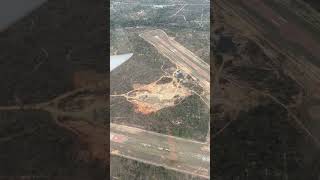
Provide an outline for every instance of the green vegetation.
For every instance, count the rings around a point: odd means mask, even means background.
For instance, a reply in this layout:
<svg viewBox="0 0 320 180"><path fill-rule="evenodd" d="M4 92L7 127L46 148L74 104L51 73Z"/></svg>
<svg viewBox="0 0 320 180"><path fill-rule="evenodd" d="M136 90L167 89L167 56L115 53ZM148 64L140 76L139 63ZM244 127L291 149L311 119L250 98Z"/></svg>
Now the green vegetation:
<svg viewBox="0 0 320 180"><path fill-rule="evenodd" d="M151 118L168 125L167 128L159 127L153 127L153 131L159 131L163 133L167 134L171 133L171 135L190 139L194 139L204 141L208 130L208 123L210 114L207 106L203 103L199 97L194 95L187 98L180 104L173 108L167 108L160 111L151 116Z"/></svg>
<svg viewBox="0 0 320 180"><path fill-rule="evenodd" d="M181 179L186 180L205 180L202 178L193 176L181 173L171 170L166 169L162 167L150 165L136 161L119 157L117 156L111 156L111 163L112 165L110 171L111 172L110 177L111 180L122 179L145 179L152 180L177 180Z"/></svg>

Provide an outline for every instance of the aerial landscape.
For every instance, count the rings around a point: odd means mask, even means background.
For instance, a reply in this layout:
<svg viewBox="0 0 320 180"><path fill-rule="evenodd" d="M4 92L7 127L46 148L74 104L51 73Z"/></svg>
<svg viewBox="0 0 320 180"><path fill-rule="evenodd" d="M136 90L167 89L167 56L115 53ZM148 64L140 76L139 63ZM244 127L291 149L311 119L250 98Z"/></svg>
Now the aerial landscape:
<svg viewBox="0 0 320 180"><path fill-rule="evenodd" d="M110 5L110 57L129 53L133 54L128 61L110 72L110 151L111 155L110 166L110 179L144 179L149 176L153 179L208 179L210 174L210 61L209 54L210 50L210 33L209 29L210 13L210 3L206 1L185 0L181 1L166 0L162 1L139 1L111 0Z"/></svg>
<svg viewBox="0 0 320 180"><path fill-rule="evenodd" d="M22 17L0 31L0 46L1 52L0 59L1 67L0 76L1 80L0 97L0 179L57 179L80 180L93 180L106 179L106 166L109 162L108 155L108 129L106 105L106 90L108 85L106 68L101 66L107 62L105 47L106 36L105 9L102 1L80 0L49 1L37 0L37 5L31 12L29 8L26 15L16 10ZM11 7L22 8L26 2L12 1ZM30 3L24 7L29 7L34 4ZM7 12L15 12L10 9L6 9Z"/></svg>
<svg viewBox="0 0 320 180"><path fill-rule="evenodd" d="M284 0L216 0L213 4L213 18L211 22L211 54L212 66L216 69L213 74L212 90L212 117L211 122L213 129L211 133L211 142L214 159L211 163L213 170L212 179L259 179L300 180L305 179L318 180L320 176L320 124L319 120L320 100L319 82L320 74L319 54L320 50L319 7L318 1Z"/></svg>
<svg viewBox="0 0 320 180"><path fill-rule="evenodd" d="M37 0L37 7L13 23L0 24L0 78L2 83L0 89L0 179L125 180L148 179L163 180L316 180L320 179L320 5L318 0L206 0L114 0L106 2L94 0L67 0L53 1ZM106 24L106 7L110 13L110 28ZM110 55L110 70L106 67ZM107 37L110 31L110 43ZM106 47L111 52L106 54Z"/></svg>

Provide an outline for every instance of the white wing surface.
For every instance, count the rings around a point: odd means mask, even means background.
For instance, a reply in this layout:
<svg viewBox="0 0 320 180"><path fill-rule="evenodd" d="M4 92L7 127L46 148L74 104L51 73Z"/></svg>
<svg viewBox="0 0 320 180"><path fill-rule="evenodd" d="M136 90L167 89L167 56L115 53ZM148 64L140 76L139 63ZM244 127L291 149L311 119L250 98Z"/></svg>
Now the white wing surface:
<svg viewBox="0 0 320 180"><path fill-rule="evenodd" d="M130 59L132 57L133 53L130 53L126 54L118 55L110 56L110 72L119 66L123 63Z"/></svg>
<svg viewBox="0 0 320 180"><path fill-rule="evenodd" d="M27 15L32 11L47 1L48 0L0 0L0 31L2 31L20 19Z"/></svg>

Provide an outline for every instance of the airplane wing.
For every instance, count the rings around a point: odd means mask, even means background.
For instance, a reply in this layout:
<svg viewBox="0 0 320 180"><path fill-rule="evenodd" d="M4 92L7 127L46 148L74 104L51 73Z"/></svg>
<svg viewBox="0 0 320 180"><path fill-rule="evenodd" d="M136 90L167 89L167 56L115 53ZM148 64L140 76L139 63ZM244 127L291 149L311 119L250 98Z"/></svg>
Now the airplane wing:
<svg viewBox="0 0 320 180"><path fill-rule="evenodd" d="M123 63L130 59L132 57L133 53L130 53L126 54L118 55L110 56L110 72L119 66Z"/></svg>
<svg viewBox="0 0 320 180"><path fill-rule="evenodd" d="M27 15L33 10L37 8L41 5L47 1L48 0L0 0L0 31L4 30L15 22Z"/></svg>
<svg viewBox="0 0 320 180"><path fill-rule="evenodd" d="M35 9L42 5L44 3L48 1L46 0L0 0L0 32L4 30L17 21L27 15ZM129 54L126 54L110 56L110 71L114 70L116 68L126 61L134 54L130 53L127 53Z"/></svg>

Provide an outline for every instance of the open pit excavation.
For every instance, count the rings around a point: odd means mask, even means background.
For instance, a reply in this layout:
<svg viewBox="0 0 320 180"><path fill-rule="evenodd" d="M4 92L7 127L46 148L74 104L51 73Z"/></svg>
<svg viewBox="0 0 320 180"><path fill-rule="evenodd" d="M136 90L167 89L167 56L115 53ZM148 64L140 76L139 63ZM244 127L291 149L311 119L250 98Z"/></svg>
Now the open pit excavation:
<svg viewBox="0 0 320 180"><path fill-rule="evenodd" d="M164 108L174 106L180 103L182 100L191 95L190 90L180 85L177 79L175 79L172 77L163 76L158 80L150 84L140 86L129 92L125 94L119 95L111 95L114 96L122 96L126 98L129 102L133 103L135 108L135 112L140 113L145 115L156 112Z"/></svg>
<svg viewBox="0 0 320 180"><path fill-rule="evenodd" d="M182 82L190 82L195 83L189 79L187 75L182 75L178 68L172 74L168 75L164 75L154 82L144 85L135 85L134 89L124 94L116 95L111 95L111 97L123 97L134 105L135 112L140 113L146 115L153 113L165 108L175 106L182 102L186 97L190 96L194 93L200 96L200 97L204 103L208 103L202 96L195 92L195 91L184 86ZM177 74L181 75L183 77L177 78Z"/></svg>
<svg viewBox="0 0 320 180"><path fill-rule="evenodd" d="M210 102L210 66L205 62L193 53L171 38L162 30L158 29L156 30L148 31L141 34L139 36L151 44L163 55L167 58L180 69L194 78L203 89L204 91L202 95L202 99L204 99L206 104L209 106Z"/></svg>
<svg viewBox="0 0 320 180"><path fill-rule="evenodd" d="M111 141L110 150L111 154L139 161L145 163L157 166L162 166L166 168L185 173L206 178L209 178L210 164L210 152L208 144L190 140L175 137L147 131L137 128L121 125L111 123L110 127L111 131L110 136L110 143Z"/></svg>

